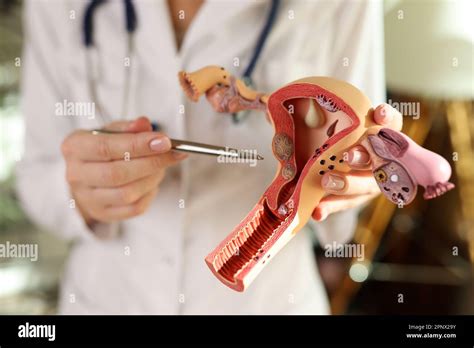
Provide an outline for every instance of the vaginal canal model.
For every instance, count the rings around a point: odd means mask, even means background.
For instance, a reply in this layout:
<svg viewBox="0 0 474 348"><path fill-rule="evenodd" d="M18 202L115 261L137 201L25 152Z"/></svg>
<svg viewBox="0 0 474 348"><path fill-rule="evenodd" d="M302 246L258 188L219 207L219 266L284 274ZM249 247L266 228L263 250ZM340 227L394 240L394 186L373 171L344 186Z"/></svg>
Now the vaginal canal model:
<svg viewBox="0 0 474 348"><path fill-rule="evenodd" d="M377 125L372 118L374 110L370 101L360 90L346 82L327 77L308 77L290 83L269 94L256 92L220 66L207 66L193 73L179 72L179 79L184 92L190 100L197 101L204 94L215 111L233 113L238 111L254 109L264 112L274 129L272 144L273 153L279 163L275 178L256 204L241 222L204 260L220 282L237 291L244 291L262 270L307 222L323 197L327 194L321 184L321 178L327 171L347 172L351 170L344 159L348 150L357 145L365 146L370 156L373 174L382 193L393 203L405 205L410 203L416 195L418 185L424 186L424 199L435 198L452 189L454 185L448 181L451 175L451 167L444 158L423 148L398 130L394 123L386 126Z"/></svg>

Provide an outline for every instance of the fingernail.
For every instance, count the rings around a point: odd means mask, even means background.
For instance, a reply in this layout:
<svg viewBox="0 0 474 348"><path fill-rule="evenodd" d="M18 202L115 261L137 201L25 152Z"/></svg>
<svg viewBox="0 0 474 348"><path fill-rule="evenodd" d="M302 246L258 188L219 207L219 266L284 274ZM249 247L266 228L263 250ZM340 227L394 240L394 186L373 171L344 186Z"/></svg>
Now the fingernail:
<svg viewBox="0 0 474 348"><path fill-rule="evenodd" d="M325 189L332 191L341 191L344 189L345 185L345 180L341 177L337 175L333 174L328 174L323 176L322 180L322 184Z"/></svg>
<svg viewBox="0 0 474 348"><path fill-rule="evenodd" d="M387 124L391 122L393 118L391 114L390 115L388 108L390 108L386 105L384 105L380 110L380 115L381 121L385 124Z"/></svg>
<svg viewBox="0 0 474 348"><path fill-rule="evenodd" d="M171 143L168 137L160 137L160 138L156 138L152 140L149 144L150 149L156 152L165 152L170 150L171 148Z"/></svg>
<svg viewBox="0 0 474 348"><path fill-rule="evenodd" d="M369 164L370 160L370 157L368 153L364 151L357 150L353 150L348 152L348 160L349 164L356 165L365 165Z"/></svg>
<svg viewBox="0 0 474 348"><path fill-rule="evenodd" d="M188 154L183 152L173 151L172 150L172 155L174 159L179 160L180 160L184 159L188 157Z"/></svg>

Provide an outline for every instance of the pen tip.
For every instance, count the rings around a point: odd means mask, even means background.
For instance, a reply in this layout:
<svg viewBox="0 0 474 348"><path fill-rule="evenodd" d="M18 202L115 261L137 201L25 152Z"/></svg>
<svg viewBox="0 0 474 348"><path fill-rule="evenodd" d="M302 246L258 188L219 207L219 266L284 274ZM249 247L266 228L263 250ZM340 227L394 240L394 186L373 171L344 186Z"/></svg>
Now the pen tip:
<svg viewBox="0 0 474 348"><path fill-rule="evenodd" d="M257 155L257 160L262 160L265 158L263 156L259 155Z"/></svg>

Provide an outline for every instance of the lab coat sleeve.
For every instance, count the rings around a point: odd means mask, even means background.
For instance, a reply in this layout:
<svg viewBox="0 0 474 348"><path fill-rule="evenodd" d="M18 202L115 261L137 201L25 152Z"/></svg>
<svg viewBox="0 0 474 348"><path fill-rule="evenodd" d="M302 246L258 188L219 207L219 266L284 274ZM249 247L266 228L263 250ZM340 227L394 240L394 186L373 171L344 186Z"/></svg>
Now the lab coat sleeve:
<svg viewBox="0 0 474 348"><path fill-rule="evenodd" d="M72 116L62 116L55 113L56 105L66 99L68 87L63 74L65 61L61 56L64 46L65 35L61 34L58 6L45 6L41 1L26 1L24 10L25 40L21 69L22 111L25 123L25 145L23 158L17 166L17 192L24 209L31 219L40 226L67 240L82 238L95 238L80 215L70 194L65 177L65 165L61 155L60 146L63 139L76 128ZM67 16L67 12L60 14Z"/></svg>
<svg viewBox="0 0 474 348"><path fill-rule="evenodd" d="M367 95L375 106L385 101L384 49L383 38L383 10L381 1L347 1L341 7L336 20L337 30L333 47L334 61L331 76L351 83L360 89ZM318 240L321 245L336 243L344 243L352 240L357 224L357 217L362 207L357 207L330 216L323 222L310 221L309 226L316 234Z"/></svg>

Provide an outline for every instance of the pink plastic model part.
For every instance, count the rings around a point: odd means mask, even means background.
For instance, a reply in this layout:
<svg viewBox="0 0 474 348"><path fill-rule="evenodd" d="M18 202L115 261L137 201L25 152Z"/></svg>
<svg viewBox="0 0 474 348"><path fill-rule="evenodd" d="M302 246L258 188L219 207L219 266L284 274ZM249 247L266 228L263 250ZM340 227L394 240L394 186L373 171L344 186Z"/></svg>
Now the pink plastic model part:
<svg viewBox="0 0 474 348"><path fill-rule="evenodd" d="M454 188L454 185L448 181L451 175L451 168L448 162L442 157L437 154L427 150L417 144L407 136L402 133L387 128L383 128L375 135L368 135L368 142L371 146L367 146L367 142L362 142L370 153L374 175L382 193L389 199L395 203L408 204L416 197L417 185L422 185L425 189L423 197L426 199L431 199L437 197Z"/></svg>
<svg viewBox="0 0 474 348"><path fill-rule="evenodd" d="M342 173L350 172L351 168L344 162L345 154L354 146L360 144L366 147L371 157L374 175L382 192L393 202L407 204L414 198L418 183L426 188L425 198L431 198L441 194L454 187L448 180L451 172L449 164L439 156L422 148L401 133L393 130L399 127L394 121L385 128L374 123L371 103L361 91L346 82L324 77L309 77L291 83L268 95L251 90L241 81L234 78L223 67L209 66L192 73L180 72L179 79L185 93L192 100L196 102L203 93L217 112L234 112L246 109L266 110L266 114L274 129L275 134L272 141L272 150L279 164L273 181L250 212L242 221L204 260L217 278L228 287L243 292L268 263L311 218L312 213L326 193L321 183L324 174L331 171Z"/></svg>

